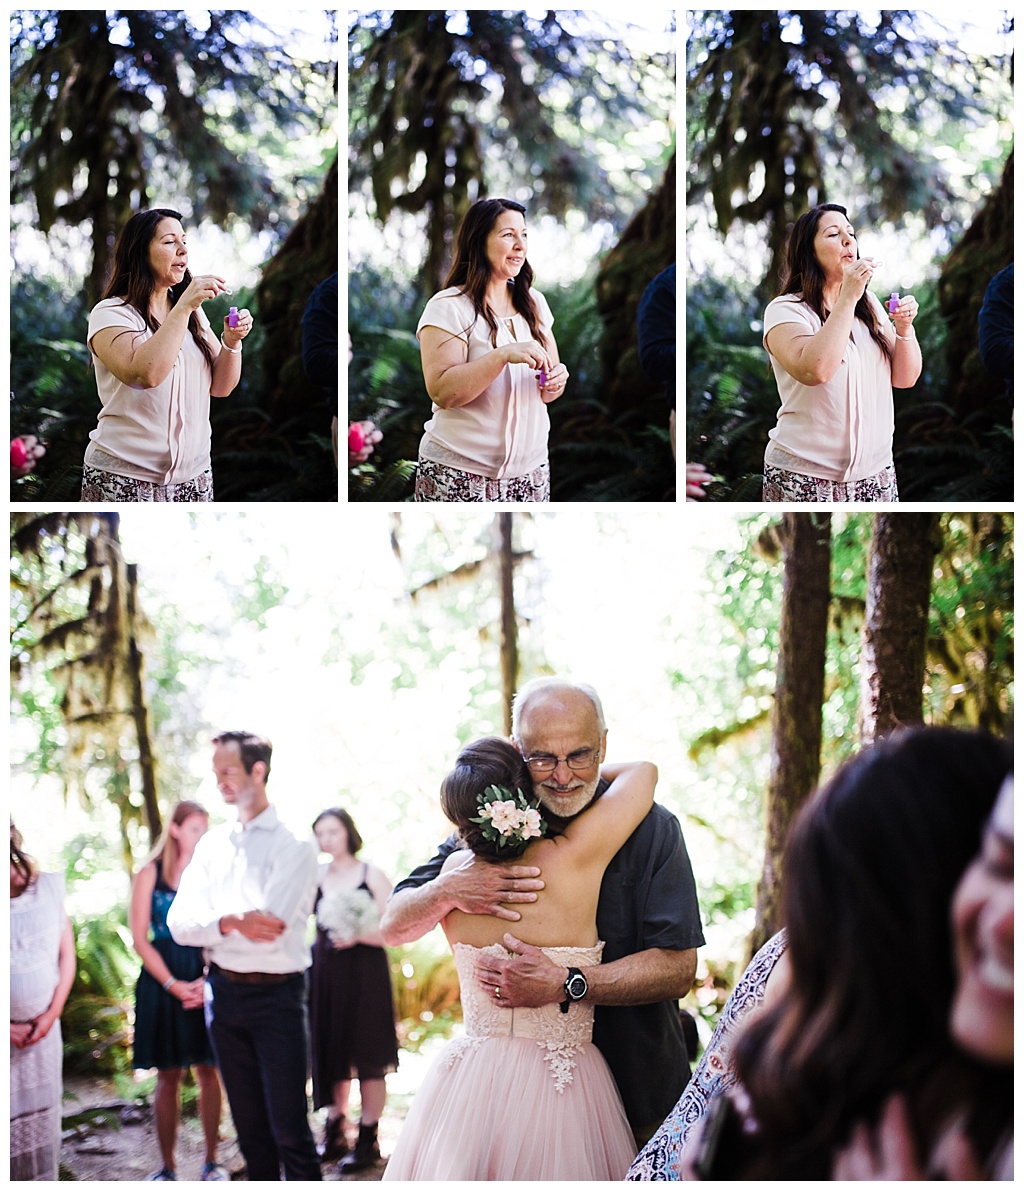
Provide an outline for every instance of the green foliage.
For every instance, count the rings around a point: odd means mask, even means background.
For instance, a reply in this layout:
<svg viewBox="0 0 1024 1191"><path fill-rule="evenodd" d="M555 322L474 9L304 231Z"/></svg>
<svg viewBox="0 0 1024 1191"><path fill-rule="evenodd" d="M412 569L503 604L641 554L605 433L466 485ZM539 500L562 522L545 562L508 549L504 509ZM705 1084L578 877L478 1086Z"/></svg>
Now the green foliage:
<svg viewBox="0 0 1024 1191"><path fill-rule="evenodd" d="M658 144L656 160L643 160L652 150L641 131L656 121L669 122L674 98L674 59L671 51L644 52L631 46L631 29L610 25L595 13L489 11L397 11L356 13L349 34L350 179L354 190L371 193L376 216L383 224L394 210L428 213L427 256L420 281L420 298L441 288L446 252L456 224L475 197L498 193L529 199L532 211L564 216L571 210L584 211L590 221L611 220L621 226L643 196L643 174L661 170L663 145Z"/></svg>
<svg viewBox="0 0 1024 1191"><path fill-rule="evenodd" d="M333 73L321 63L305 63L278 46L278 36L243 10L197 13L139 10L15 12L12 24L12 202L33 200L44 233L60 220L76 226L90 220L94 254L88 289L91 304L98 299L113 234L134 210L148 205L154 192L187 194L190 219L210 218L223 227L236 218L255 230L291 222L320 180L300 152L331 119Z"/></svg>
<svg viewBox="0 0 1024 1191"><path fill-rule="evenodd" d="M631 412L613 417L600 397L602 380L596 354L601 332L591 281L585 280L571 287L557 288L546 293L554 317L560 357L571 373L571 391L548 406L551 425L549 444L553 501L659 501L669 499L674 486L674 467L666 427L647 425ZM368 462L349 472L349 498L355 501L410 500L418 446L430 412L415 329L420 313L404 283L384 269L366 267L350 277L349 314L354 358L349 367L349 415L353 420L372 419L385 435Z"/></svg>
<svg viewBox="0 0 1024 1191"><path fill-rule="evenodd" d="M414 943L390 950L389 954L398 1036L403 1049L417 1052L424 1042L438 1035L447 1036L462 1017L458 978L453 955L446 949L440 953L429 936Z"/></svg>
<svg viewBox="0 0 1024 1191"><path fill-rule="evenodd" d="M139 965L127 924L127 905L116 904L97 914L71 914L75 930L77 967L74 983L62 1016L65 1070L70 1074L106 1075L127 1074L130 1070L129 1046L131 1039L130 1017L132 992ZM111 841L103 835L77 837L65 848L67 889L72 899L78 885L93 879L113 861Z"/></svg>
<svg viewBox="0 0 1024 1191"><path fill-rule="evenodd" d="M687 286L687 458L704 464L716 479L707 489L708 501L760 501L764 453L778 416L779 392L761 340L764 308L755 294L739 292L736 283L700 277ZM922 376L911 390L895 390L894 457L902 500L993 501L1011 499L1013 470L1012 431L979 413L958 413L940 399L947 389L944 321L939 313L936 282L926 281L914 288L921 308L918 324L923 360Z"/></svg>
<svg viewBox="0 0 1024 1191"><path fill-rule="evenodd" d="M765 226L772 259L761 292L777 274L788 225L816 202L863 195L858 217L870 223L903 221L908 211L923 215L928 227L962 226L980 197L975 170L939 170L929 149L936 143L970 152L971 133L991 121L993 111L1008 111L1010 91L1005 63L966 53L953 30L934 33L935 24L913 11L715 11L694 12L687 56L688 203L710 199L723 236L734 221Z"/></svg>
<svg viewBox="0 0 1024 1191"><path fill-rule="evenodd" d="M688 460L703 463L717 479L707 489L708 501L760 501L764 453L770 429L774 426L779 404L778 392L760 337L763 308L758 298L749 291L742 295L734 284L708 277L688 283L686 331L687 403L686 447Z"/></svg>

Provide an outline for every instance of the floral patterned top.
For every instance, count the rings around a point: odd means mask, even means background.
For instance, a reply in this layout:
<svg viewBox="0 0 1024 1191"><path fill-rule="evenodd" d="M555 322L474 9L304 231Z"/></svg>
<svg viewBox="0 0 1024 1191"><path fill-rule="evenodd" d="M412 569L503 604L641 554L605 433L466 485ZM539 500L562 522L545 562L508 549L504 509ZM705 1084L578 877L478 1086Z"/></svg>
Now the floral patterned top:
<svg viewBox="0 0 1024 1191"><path fill-rule="evenodd" d="M739 980L722 1013L715 1031L682 1096L661 1127L635 1159L626 1177L631 1181L679 1180L679 1160L692 1130L703 1116L712 1097L733 1085L737 1080L731 1064L732 1043L744 1018L763 1001L768 977L786 947L785 930L774 935L756 954Z"/></svg>

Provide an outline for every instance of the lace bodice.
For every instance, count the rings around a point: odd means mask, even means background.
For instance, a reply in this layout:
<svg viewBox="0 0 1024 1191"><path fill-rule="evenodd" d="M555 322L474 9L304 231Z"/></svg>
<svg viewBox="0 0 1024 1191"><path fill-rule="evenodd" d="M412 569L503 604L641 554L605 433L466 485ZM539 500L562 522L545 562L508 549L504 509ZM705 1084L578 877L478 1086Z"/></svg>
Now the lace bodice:
<svg viewBox="0 0 1024 1191"><path fill-rule="evenodd" d="M536 1008L505 1008L480 985L474 973L476 957L482 953L496 954L509 959L512 955L499 943L481 949L457 942L453 948L460 982L465 1034L451 1048L449 1062L486 1038L515 1036L534 1039L545 1052L544 1056L559 1093L573 1081L574 1055L591 1040L593 1023L593 1006L585 1002L571 1003L565 1014L557 1003ZM604 944L600 942L592 947L544 947L543 952L559 966L584 968L599 964Z"/></svg>

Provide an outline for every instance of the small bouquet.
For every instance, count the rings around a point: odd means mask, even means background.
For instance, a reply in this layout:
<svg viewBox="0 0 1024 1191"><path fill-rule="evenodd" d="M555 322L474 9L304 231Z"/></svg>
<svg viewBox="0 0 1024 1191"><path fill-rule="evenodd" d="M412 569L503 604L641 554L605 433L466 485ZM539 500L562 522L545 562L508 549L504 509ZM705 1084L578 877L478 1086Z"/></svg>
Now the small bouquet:
<svg viewBox="0 0 1024 1191"><path fill-rule="evenodd" d="M317 908L317 923L328 935L332 943L346 945L354 944L363 936L375 929L379 925L380 917L375 900L366 889L357 888L337 890L322 896Z"/></svg>
<svg viewBox="0 0 1024 1191"><path fill-rule="evenodd" d="M470 821L481 825L484 838L495 843L498 848L521 845L532 838L540 838L546 830L546 822L541 817L537 804L531 804L521 790L517 789L514 796L507 788L491 785L478 796L478 804L481 814Z"/></svg>

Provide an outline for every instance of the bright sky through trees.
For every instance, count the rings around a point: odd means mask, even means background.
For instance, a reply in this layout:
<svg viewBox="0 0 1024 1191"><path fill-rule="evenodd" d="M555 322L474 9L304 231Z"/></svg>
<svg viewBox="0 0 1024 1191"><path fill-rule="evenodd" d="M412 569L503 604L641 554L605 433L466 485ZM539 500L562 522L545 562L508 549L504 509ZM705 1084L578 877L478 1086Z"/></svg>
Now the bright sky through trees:
<svg viewBox="0 0 1024 1191"><path fill-rule="evenodd" d="M121 536L126 559L138 563L144 609L152 616L160 604L173 604L192 629L180 646L214 659L213 680L187 681L197 716L215 728L248 726L270 736L275 746L270 792L287 820L304 830L321 808L341 801L351 806L376 859L385 864L397 832L409 853L427 851L448 832L436 797L438 783L458 748L457 725L466 714L467 691L494 659L493 689L500 689L495 640L481 647L476 632L457 640L446 618L452 597L443 591L433 608L425 596L410 610L402 570L391 549L386 512L351 506L343 530L330 512L311 505L298 517L289 508L191 518L187 510L169 507L121 512ZM523 640L553 668L594 682L606 703L612 756L651 756L662 768L661 800L683 812L690 769L680 740L683 711L667 677L672 668L715 664L702 640L702 549L740 544L735 513L714 510L684 523L668 510L650 510L641 518L567 510L541 512L525 530L521 544L535 549L537 561L516 592L524 613ZM25 832L45 863L53 863L81 823L74 807L55 832L60 795L55 786L28 797L28 779L13 779ZM278 606L266 612L263 629L238 619L231 600L244 594L260 554L269 559L271 579L286 590ZM493 513L452 511L444 521L452 566L484 550L468 545L489 527ZM395 629L411 613L430 625L431 644L445 655L436 667L396 645ZM209 743L195 740L193 794L219 817L224 811L209 770ZM434 522L410 509L403 513L405 551ZM471 723L481 733L499 729L488 706ZM351 657L370 655L353 686ZM430 546L439 572L447 563L439 540ZM14 751L28 743L14 725ZM412 677L393 687L404 667Z"/></svg>

